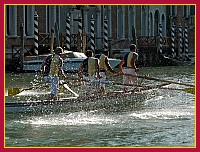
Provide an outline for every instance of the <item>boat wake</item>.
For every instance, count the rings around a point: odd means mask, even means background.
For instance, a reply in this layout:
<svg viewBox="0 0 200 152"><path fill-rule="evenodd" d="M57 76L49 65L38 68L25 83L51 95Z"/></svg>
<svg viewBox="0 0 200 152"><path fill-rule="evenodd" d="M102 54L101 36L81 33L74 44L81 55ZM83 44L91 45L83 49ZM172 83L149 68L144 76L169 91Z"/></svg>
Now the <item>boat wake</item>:
<svg viewBox="0 0 200 152"><path fill-rule="evenodd" d="M57 125L62 126L75 126L90 125L94 124L98 125L109 124L117 123L118 122L111 117L107 115L99 114L94 111L84 112L86 111L80 111L82 112L69 113L71 114L64 113L47 115L39 116L28 117L24 120L20 120L18 123L40 126L53 126Z"/></svg>
<svg viewBox="0 0 200 152"><path fill-rule="evenodd" d="M161 109L157 110L143 112L133 113L128 116L132 117L134 119L142 119L146 120L150 119L153 120L151 119L157 120L161 119L164 120L162 119L170 120L174 120L172 119L179 120L177 119L184 120L182 119L187 120L187 119L189 120L193 115L194 114L189 111L185 110L181 111L176 109Z"/></svg>

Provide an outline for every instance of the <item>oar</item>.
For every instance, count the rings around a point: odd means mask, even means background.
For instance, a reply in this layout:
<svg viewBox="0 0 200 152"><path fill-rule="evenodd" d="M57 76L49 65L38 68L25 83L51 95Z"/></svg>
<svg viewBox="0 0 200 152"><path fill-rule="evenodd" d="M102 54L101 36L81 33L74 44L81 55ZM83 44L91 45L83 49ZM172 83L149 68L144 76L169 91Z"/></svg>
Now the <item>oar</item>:
<svg viewBox="0 0 200 152"><path fill-rule="evenodd" d="M106 80L98 80L100 79L90 81L90 80L83 79L72 77L68 77L70 76L66 77L66 80L71 80L78 81L89 82L94 83L94 82L107 84L110 85L115 85L128 86L141 87L145 88L143 87L148 87L146 86L135 84L127 84L115 82ZM164 85L165 85L167 84L162 84L160 85L155 86L153 87L158 88ZM152 87L153 88L148 88L150 89L154 88Z"/></svg>
<svg viewBox="0 0 200 152"><path fill-rule="evenodd" d="M29 90L31 90L35 87L31 87L29 88L8 88L8 96L13 96L18 94L24 91Z"/></svg>
<svg viewBox="0 0 200 152"><path fill-rule="evenodd" d="M193 94L195 94L195 87L189 88L182 88L184 89L180 88L171 88L165 87L167 88L160 86L145 86L134 84L130 84L116 83L113 82L112 84L115 85L123 85L127 86L142 87L148 89L158 89L173 90L178 90ZM108 83L106 84L110 84L112 83Z"/></svg>
<svg viewBox="0 0 200 152"><path fill-rule="evenodd" d="M182 90L188 93L195 94L195 87L191 88L187 88L183 89Z"/></svg>
<svg viewBox="0 0 200 152"><path fill-rule="evenodd" d="M169 88L165 87L167 88L162 87L158 89L172 90L178 90L186 92L191 94L195 94L195 87L191 88Z"/></svg>
<svg viewBox="0 0 200 152"><path fill-rule="evenodd" d="M13 88L8 88L8 96L13 96L18 94L24 91L35 89L42 88L42 87L46 87L48 85L46 84L41 84L43 85L39 84L36 86L32 86L28 88L21 88L17 87Z"/></svg>
<svg viewBox="0 0 200 152"><path fill-rule="evenodd" d="M188 93L195 94L195 87L189 88L176 88L162 87L165 85L159 85L155 86L142 86L148 90L149 89L157 89L170 90L176 90L183 91Z"/></svg>
<svg viewBox="0 0 200 152"><path fill-rule="evenodd" d="M69 87L67 84L64 84L63 87L69 91L77 97L78 97L80 96L71 89Z"/></svg>
<svg viewBox="0 0 200 152"><path fill-rule="evenodd" d="M179 82L176 82L168 80L161 79L152 77L145 76L139 75L125 74L120 74L118 75L123 75L128 76L141 78L149 80L153 80L157 81L170 83L175 84L182 85L186 86L195 87L194 85L190 84L183 83Z"/></svg>
<svg viewBox="0 0 200 152"><path fill-rule="evenodd" d="M195 94L195 87L192 85L188 84L189 86L193 86L192 88L182 88L184 89L176 88L167 88L161 87L164 85L157 86L152 87L154 86L145 86L134 84L125 84L116 82L108 81L104 81L96 80L96 82L104 83L106 84L119 85L128 86L141 87L149 89L162 89L173 90L177 90L184 91L188 93ZM68 77L65 79L70 80L70 79L73 80L79 81L92 82L89 80L81 79L73 77ZM167 83L169 83L168 80ZM163 84L165 85L167 84Z"/></svg>

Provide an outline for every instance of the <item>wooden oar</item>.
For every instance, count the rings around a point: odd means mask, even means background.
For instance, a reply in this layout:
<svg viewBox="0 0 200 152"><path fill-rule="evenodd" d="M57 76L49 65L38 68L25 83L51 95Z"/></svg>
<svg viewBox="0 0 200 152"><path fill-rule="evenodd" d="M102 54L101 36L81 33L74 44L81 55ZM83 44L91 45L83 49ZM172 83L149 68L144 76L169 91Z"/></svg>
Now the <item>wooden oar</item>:
<svg viewBox="0 0 200 152"><path fill-rule="evenodd" d="M165 87L167 88L160 86L145 86L133 84L127 84L117 83L113 83L113 85L121 85L130 86L139 87L143 87L147 89L158 89L173 90L178 90L193 94L195 94L195 87L189 88L171 88Z"/></svg>
<svg viewBox="0 0 200 152"><path fill-rule="evenodd" d="M74 97L78 97L80 96L71 89L69 87L67 84L64 84L63 87L73 94L76 96Z"/></svg>
<svg viewBox="0 0 200 152"><path fill-rule="evenodd" d="M167 88L162 87L158 89L172 90L178 90L186 92L191 94L195 94L195 87L191 88L171 88L165 87Z"/></svg>
<svg viewBox="0 0 200 152"><path fill-rule="evenodd" d="M28 88L22 88L16 87L12 88L8 88L8 96L13 96L18 94L24 91L33 90L31 89L36 89L44 87L47 87L47 84L41 84L43 85L40 84L36 86L32 86Z"/></svg>
<svg viewBox="0 0 200 152"><path fill-rule="evenodd" d="M173 90L177 90L184 91L188 93L195 94L195 88L193 85L187 84L189 86L193 86L192 88L182 88L184 89L176 88L167 88L161 87L164 85L154 86L146 86L134 84L125 84L116 82L108 81L101 81L101 82L97 80L97 82L108 84L116 85L131 86L137 87L141 87L149 89L162 89ZM70 80L70 79L73 80L80 81L91 82L91 81L83 79L81 79L73 77L68 77L65 79ZM168 80L167 83L169 83Z"/></svg>
<svg viewBox="0 0 200 152"><path fill-rule="evenodd" d="M139 75L125 74L120 74L118 75L123 75L128 76L141 78L149 80L153 80L163 82L167 82L168 83L182 85L186 86L195 87L194 85L190 84L183 83L179 82L175 82L170 80L166 80L157 78L145 76Z"/></svg>
<svg viewBox="0 0 200 152"><path fill-rule="evenodd" d="M29 88L8 88L8 96L13 96L18 94L24 91L29 90L31 90L35 87L31 87Z"/></svg>
<svg viewBox="0 0 200 152"><path fill-rule="evenodd" d="M188 93L195 94L195 87L191 88L187 88L181 90L184 91Z"/></svg>
<svg viewBox="0 0 200 152"><path fill-rule="evenodd" d="M36 87L22 88L16 88L18 87L14 88L9 88L8 91L8 96L13 96L18 94L24 91L26 91L39 88L44 86L38 86ZM64 84L63 87L69 91L77 97L80 96L78 94L73 91L73 90L69 88L67 84Z"/></svg>
<svg viewBox="0 0 200 152"><path fill-rule="evenodd" d="M133 84L129 84L117 83L112 81L102 80L96 79L98 80L91 80L93 81L89 80L83 79L73 77L69 77L69 76L64 79L69 80L73 80L81 82L79 81L88 82L95 83L93 82L100 83L101 83L113 85L119 85L134 86L141 87L141 85Z"/></svg>
<svg viewBox="0 0 200 152"><path fill-rule="evenodd" d="M155 86L144 86L145 89L157 89L170 90L176 90L183 91L188 93L195 94L195 87L189 88L176 88L162 87L165 85L159 85Z"/></svg>

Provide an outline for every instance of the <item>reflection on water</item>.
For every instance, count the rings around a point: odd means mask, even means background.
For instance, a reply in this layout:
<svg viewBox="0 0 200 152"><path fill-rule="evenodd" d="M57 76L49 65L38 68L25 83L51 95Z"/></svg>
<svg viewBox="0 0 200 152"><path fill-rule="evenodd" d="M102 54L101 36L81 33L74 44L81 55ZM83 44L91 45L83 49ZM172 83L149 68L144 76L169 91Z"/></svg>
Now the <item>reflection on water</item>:
<svg viewBox="0 0 200 152"><path fill-rule="evenodd" d="M134 99L129 96L125 98L120 97L113 100L112 104L108 104L103 106L98 106L91 109L76 109L78 110L66 109L65 111L59 110L63 107L58 107L58 112L52 111L40 113L36 111L33 113L6 113L6 134L5 136L6 146L57 146L61 147L80 146L105 147L114 146L132 147L143 146L194 146L194 134L195 130L194 125L194 95L183 91L167 90L156 90L146 94L141 98ZM141 68L141 74L148 74L152 77L157 77L161 79L165 79L187 83L194 84L194 67L173 67ZM6 74L6 88L13 87L28 87L30 82L41 83L39 76L31 73L27 73L25 74ZM39 88L41 89L25 91L14 97L7 96L6 101L28 101L44 99L48 96L48 88ZM70 87L78 93L82 88L77 84L69 83ZM107 86L107 90L119 90L119 86ZM144 81L145 84L151 85L160 84L160 82ZM98 103L105 101L112 101L112 99L106 99L95 101ZM114 78L110 79L120 82L122 78ZM185 86L173 85L171 87L183 87ZM66 92L65 96L71 96L71 94ZM91 102L86 103L91 105ZM139 99L142 101L135 101Z"/></svg>

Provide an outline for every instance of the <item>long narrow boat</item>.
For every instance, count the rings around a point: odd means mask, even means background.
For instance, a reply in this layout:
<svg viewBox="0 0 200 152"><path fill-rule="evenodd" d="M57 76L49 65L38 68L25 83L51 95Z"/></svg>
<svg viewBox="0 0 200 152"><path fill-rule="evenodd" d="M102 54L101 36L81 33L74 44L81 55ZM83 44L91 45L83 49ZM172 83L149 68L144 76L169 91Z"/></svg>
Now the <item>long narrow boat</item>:
<svg viewBox="0 0 200 152"><path fill-rule="evenodd" d="M134 108L136 103L137 104L143 101L147 98L147 95L150 90L146 90L144 91L130 92L116 91L101 95L95 95L79 97L74 97L62 98L58 100L49 100L33 101L29 101L5 102L5 109L7 113L12 112L34 112L38 113L60 112L67 111L94 110L100 108L114 108L122 106L121 107L121 108L125 106L130 108L133 106Z"/></svg>

